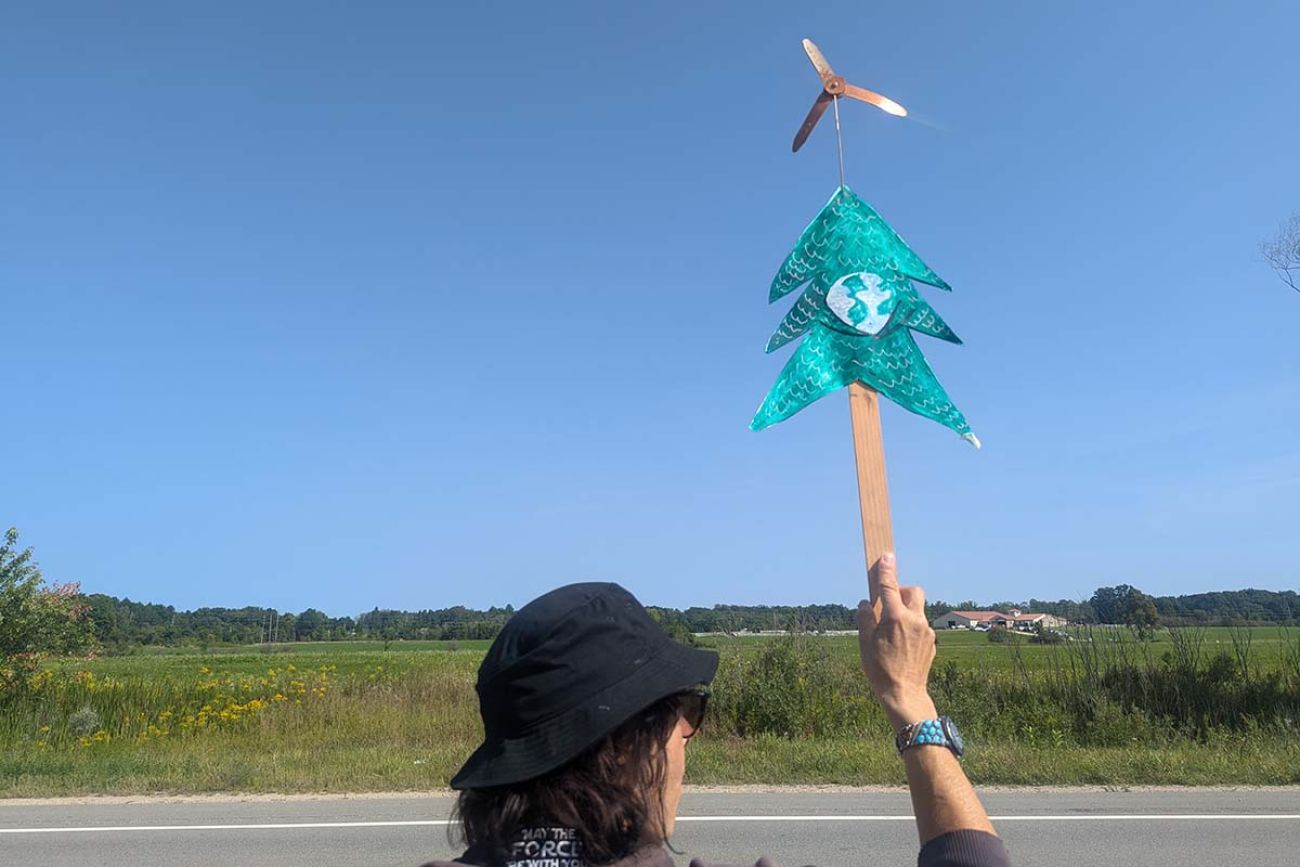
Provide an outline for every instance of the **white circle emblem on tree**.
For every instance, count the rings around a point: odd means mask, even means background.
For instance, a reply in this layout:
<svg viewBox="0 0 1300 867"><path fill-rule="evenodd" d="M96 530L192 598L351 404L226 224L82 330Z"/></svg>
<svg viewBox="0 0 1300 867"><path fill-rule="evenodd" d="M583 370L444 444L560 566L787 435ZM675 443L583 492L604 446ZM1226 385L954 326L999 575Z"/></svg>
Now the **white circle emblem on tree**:
<svg viewBox="0 0 1300 867"><path fill-rule="evenodd" d="M836 317L857 331L873 336L879 333L887 323L895 305L894 291L887 289L881 290L882 278L876 274L868 272L857 272L843 276L834 282L827 293L827 304Z"/></svg>

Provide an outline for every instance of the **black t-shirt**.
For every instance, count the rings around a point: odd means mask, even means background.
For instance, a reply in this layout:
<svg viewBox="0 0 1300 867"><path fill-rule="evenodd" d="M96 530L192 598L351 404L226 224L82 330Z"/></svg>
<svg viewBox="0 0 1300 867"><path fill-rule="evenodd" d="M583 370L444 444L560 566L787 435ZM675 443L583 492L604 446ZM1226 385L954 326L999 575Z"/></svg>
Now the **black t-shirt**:
<svg viewBox="0 0 1300 867"><path fill-rule="evenodd" d="M528 831L513 845L510 858L506 863L498 865L488 864L471 849L454 862L436 861L428 862L424 867L574 867L588 867L582 857L581 842L569 829L541 828ZM1000 838L992 834L975 830L959 830L936 837L923 845L918 857L918 867L1011 867L1010 858ZM664 847L650 847L604 867L675 867L671 854ZM691 867L725 867L719 864L696 858L691 861ZM776 867L768 858L760 858L753 867Z"/></svg>

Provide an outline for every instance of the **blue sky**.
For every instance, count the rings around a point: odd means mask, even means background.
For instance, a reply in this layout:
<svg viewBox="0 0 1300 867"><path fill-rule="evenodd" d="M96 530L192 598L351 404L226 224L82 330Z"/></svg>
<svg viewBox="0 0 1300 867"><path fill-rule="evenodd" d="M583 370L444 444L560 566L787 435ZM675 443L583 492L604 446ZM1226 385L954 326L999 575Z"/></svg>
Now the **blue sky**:
<svg viewBox="0 0 1300 867"><path fill-rule="evenodd" d="M924 294L967 343L959 348L922 338L927 357L986 445L977 453L949 431L888 404L883 414L897 542L904 577L946 600L1081 596L1122 580L1156 593L1300 585L1295 526L1300 507L1300 300L1261 263L1257 248L1300 203L1297 8L1281 1L1211 9L1165 4L770 4L231 4L8 4L0 14L0 371L0 524L18 525L51 579L176 606L260 604L348 613L370 608L518 603L567 580L618 580L655 604L852 602L865 593L846 396L834 395L760 435L745 427L786 357L762 353L787 304L766 305L771 274L837 182L830 123L795 157L788 143L819 87L799 40L814 37L839 72L910 107L904 122L855 104L844 106L848 180L955 289Z"/></svg>

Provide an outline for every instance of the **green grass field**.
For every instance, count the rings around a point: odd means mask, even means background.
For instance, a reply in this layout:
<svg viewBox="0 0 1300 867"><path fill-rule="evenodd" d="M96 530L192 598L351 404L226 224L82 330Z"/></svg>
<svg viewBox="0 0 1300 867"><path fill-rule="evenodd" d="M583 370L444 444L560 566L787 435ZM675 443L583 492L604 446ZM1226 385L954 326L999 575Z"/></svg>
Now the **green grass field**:
<svg viewBox="0 0 1300 867"><path fill-rule="evenodd" d="M23 685L0 691L0 796L162 792L321 792L431 789L443 786L480 737L473 679L485 642L352 642L281 645L271 654L258 649L153 653L53 662ZM980 632L942 632L932 687L938 705L961 723L971 745L967 768L978 782L1010 784L1275 784L1299 782L1300 631L1262 628L1159 635L1152 642L1134 642L1126 634L1088 633L1065 645L994 645ZM897 784L903 781L886 724L857 669L855 637L706 637L723 654L708 723L700 738L692 741L689 780L695 783L804 783Z"/></svg>
<svg viewBox="0 0 1300 867"><path fill-rule="evenodd" d="M201 651L193 647L173 646L143 646L131 649L126 657L151 656L238 655L253 653L293 653L315 651L336 652L341 649L351 652L373 652L445 650L449 651L466 650L484 652L490 646L491 640L395 640L388 642L380 640L332 641L308 641L252 647L234 646L217 646Z"/></svg>
<svg viewBox="0 0 1300 867"><path fill-rule="evenodd" d="M959 630L940 630L936 633L941 659L989 667L1012 667L1017 648L1031 667L1042 668L1061 647L1028 643L1027 636L1020 636L1016 646L995 644L989 641L987 633L963 629ZM1300 638L1300 628L1266 626L1243 628L1251 640L1251 652L1262 662L1277 664ZM760 635L742 636L706 636L699 639L703 645L731 649L741 652L757 652L774 640L771 636ZM1203 636L1205 648L1233 653L1233 627L1204 627L1199 630ZM857 653L857 638L851 635L829 635L819 637L837 654L855 657ZM1147 643L1152 650L1163 652L1172 648L1171 631L1162 629L1155 632L1153 639ZM1066 629L1077 641L1089 638L1087 630ZM1118 638L1128 639L1128 633L1112 629ZM1103 635L1102 630L1094 630L1094 638Z"/></svg>

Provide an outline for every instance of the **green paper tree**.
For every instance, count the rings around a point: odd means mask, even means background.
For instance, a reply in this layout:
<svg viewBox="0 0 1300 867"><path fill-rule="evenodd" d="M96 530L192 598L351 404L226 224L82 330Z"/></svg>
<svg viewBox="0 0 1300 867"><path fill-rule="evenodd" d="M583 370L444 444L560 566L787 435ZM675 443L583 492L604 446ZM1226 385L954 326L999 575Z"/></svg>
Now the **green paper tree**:
<svg viewBox="0 0 1300 867"><path fill-rule="evenodd" d="M912 280L950 291L950 286L933 272L874 210L846 186L841 186L803 233L772 282L769 301L774 302L801 287L806 287L767 344L768 353L803 337L755 415L750 427L757 431L784 420L821 397L859 380L908 410L948 426L978 448L979 441L930 368L913 337L913 331L958 344L960 339L914 288Z"/></svg>

